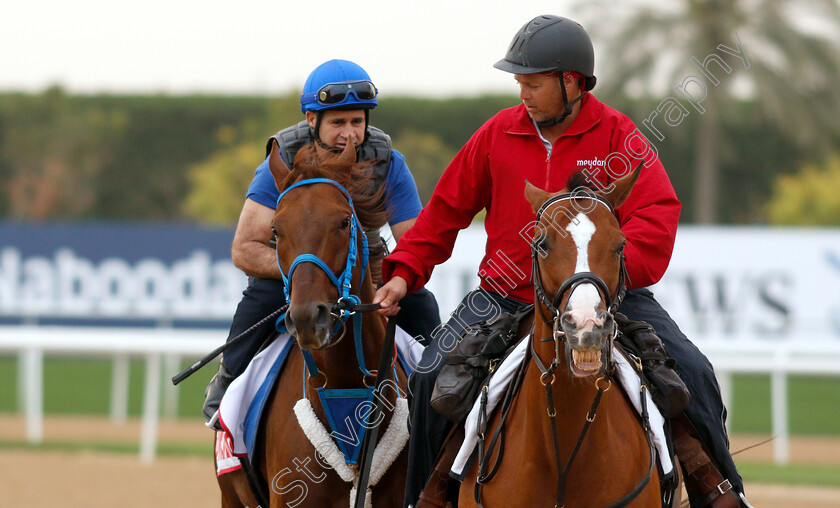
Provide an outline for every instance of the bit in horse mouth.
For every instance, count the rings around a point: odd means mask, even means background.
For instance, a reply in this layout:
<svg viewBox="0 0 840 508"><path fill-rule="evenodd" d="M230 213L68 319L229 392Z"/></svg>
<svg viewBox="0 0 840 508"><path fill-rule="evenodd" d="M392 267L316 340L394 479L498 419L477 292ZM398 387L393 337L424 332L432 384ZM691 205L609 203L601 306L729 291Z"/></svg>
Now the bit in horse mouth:
<svg viewBox="0 0 840 508"><path fill-rule="evenodd" d="M573 372L577 375L584 376L591 375L598 372L602 366L600 350L586 350L582 351L578 350L571 350L572 368Z"/></svg>

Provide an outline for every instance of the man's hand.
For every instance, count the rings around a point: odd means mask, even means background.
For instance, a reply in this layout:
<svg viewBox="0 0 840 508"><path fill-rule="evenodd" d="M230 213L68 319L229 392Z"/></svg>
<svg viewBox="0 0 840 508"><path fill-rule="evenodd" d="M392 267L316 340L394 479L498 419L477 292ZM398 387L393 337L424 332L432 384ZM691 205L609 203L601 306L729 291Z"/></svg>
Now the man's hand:
<svg viewBox="0 0 840 508"><path fill-rule="evenodd" d="M379 303L381 308L378 312L383 315L394 316L399 312L400 308L397 304L407 293L407 281L401 277L395 276L387 283L378 289L372 303Z"/></svg>

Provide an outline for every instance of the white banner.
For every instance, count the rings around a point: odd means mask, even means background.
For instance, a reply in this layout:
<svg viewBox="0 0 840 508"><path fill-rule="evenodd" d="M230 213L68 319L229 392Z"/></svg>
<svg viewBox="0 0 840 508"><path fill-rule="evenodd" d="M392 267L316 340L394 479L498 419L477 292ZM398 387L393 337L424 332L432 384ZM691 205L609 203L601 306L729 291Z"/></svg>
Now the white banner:
<svg viewBox="0 0 840 508"><path fill-rule="evenodd" d="M685 227L680 227L671 263L663 280L651 288L659 301L690 339L696 342L774 343L792 341L829 341L840 343L840 235L840 229L802 229L755 227ZM476 287L478 265L484 254L485 236L482 225L473 225L459 235L452 258L436 269L427 287L435 293L445 319L467 291Z"/></svg>

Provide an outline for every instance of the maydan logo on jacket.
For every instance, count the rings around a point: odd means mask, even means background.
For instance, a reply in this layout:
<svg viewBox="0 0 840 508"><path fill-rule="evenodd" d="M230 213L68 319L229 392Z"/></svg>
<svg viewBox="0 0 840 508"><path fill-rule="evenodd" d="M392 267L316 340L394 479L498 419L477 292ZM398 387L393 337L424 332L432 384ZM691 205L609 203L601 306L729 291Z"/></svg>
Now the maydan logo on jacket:
<svg viewBox="0 0 840 508"><path fill-rule="evenodd" d="M577 167L589 167L587 168L596 167L606 167L606 159L602 160L595 158L590 159L585 159L581 160L581 159L577 160Z"/></svg>

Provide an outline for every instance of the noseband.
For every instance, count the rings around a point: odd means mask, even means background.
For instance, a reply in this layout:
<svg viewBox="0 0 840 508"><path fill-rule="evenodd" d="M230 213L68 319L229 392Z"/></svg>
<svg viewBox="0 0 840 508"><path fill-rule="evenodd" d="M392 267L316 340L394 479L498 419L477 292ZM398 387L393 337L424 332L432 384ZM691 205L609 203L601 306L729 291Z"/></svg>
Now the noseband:
<svg viewBox="0 0 840 508"><path fill-rule="evenodd" d="M284 290L287 301L290 301L290 281L295 269L302 263L308 262L316 265L324 271L338 291L339 297L339 303L343 299L354 297L358 300L357 295L350 295L352 274L352 270L357 266L358 250L357 242L358 232L362 229L355 212L352 199L346 189L336 181L325 178L314 178L300 181L289 187L280 194L277 200L278 207L283 197L291 190L300 187L320 183L330 184L340 190L347 200L351 210L350 243L344 269L341 274L336 275L320 258L313 254L302 254L296 257L291 264L288 275L284 273L277 257L277 262L284 284ZM361 272L365 272L368 262L368 247L366 235L362 234Z"/></svg>

